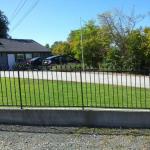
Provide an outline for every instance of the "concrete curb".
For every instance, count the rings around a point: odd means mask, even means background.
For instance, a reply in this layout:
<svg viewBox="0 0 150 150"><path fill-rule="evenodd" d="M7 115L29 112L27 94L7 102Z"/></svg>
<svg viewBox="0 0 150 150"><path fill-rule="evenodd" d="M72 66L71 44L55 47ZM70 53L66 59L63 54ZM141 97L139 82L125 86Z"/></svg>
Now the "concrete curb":
<svg viewBox="0 0 150 150"><path fill-rule="evenodd" d="M150 110L125 110L105 109L98 109L92 110L88 109L83 111L84 110L63 109L58 110L50 109L22 109L24 110L16 109L10 109L4 108L6 109L0 109L0 124L11 124L24 125L53 126L68 126L77 127L81 126L92 127L96 127L121 128L119 127L126 128L150 128Z"/></svg>

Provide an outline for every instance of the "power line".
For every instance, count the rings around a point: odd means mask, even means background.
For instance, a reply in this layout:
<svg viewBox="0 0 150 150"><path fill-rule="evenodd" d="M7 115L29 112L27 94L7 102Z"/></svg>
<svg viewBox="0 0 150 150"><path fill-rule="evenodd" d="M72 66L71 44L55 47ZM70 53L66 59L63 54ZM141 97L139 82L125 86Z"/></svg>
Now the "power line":
<svg viewBox="0 0 150 150"><path fill-rule="evenodd" d="M14 11L13 10L12 16L15 14L22 3L24 1L21 0L20 1Z"/></svg>
<svg viewBox="0 0 150 150"><path fill-rule="evenodd" d="M12 29L11 32L13 32L25 19L34 9L38 4L40 0L36 0L36 2L32 5L31 6L28 10L18 22Z"/></svg>
<svg viewBox="0 0 150 150"><path fill-rule="evenodd" d="M20 3L19 2L16 8L12 14L10 21L11 22L14 20L21 11L27 2L29 0L25 0L23 1L21 0Z"/></svg>
<svg viewBox="0 0 150 150"><path fill-rule="evenodd" d="M19 9L23 1L21 0L20 1L13 12L12 13L11 17L12 19L14 15L15 15L18 10L18 7Z"/></svg>

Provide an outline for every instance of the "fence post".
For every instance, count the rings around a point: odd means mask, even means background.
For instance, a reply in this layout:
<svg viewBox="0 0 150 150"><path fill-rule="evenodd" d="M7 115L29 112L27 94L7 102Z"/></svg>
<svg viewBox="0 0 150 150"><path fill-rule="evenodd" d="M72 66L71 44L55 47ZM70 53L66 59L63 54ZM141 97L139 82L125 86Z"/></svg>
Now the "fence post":
<svg viewBox="0 0 150 150"><path fill-rule="evenodd" d="M20 104L20 108L23 109L22 103L22 99L21 88L20 77L20 73L18 69L17 73L18 71L18 87L19 85L18 89L19 87L19 92Z"/></svg>
<svg viewBox="0 0 150 150"><path fill-rule="evenodd" d="M81 88L81 92L82 104L82 110L84 110L84 103L83 92L83 88L82 75L81 68L80 70L80 78Z"/></svg>

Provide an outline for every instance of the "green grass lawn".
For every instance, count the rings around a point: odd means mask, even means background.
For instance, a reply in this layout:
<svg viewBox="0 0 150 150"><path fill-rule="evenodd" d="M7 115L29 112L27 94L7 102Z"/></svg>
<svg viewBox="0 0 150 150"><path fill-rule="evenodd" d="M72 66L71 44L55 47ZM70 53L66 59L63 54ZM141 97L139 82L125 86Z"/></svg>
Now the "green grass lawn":
<svg viewBox="0 0 150 150"><path fill-rule="evenodd" d="M71 107L75 106L80 107L83 105L85 106L98 107L131 108L150 108L150 89L137 88L131 87L118 86L98 84L93 84L83 83L81 86L81 83L70 82L58 81L53 81L26 79L20 79L21 87L21 95L19 93L19 88L18 79L0 78L0 106L20 106L20 101L22 100L23 106L32 107L36 106L37 107L55 107L53 106L60 107L65 107L69 106ZM21 100L20 97L21 96Z"/></svg>

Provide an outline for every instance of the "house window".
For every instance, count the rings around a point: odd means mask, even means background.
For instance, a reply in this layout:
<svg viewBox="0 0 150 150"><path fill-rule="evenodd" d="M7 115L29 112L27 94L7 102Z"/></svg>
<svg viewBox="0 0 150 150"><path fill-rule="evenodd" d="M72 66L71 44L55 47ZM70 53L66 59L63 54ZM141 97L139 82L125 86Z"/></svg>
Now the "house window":
<svg viewBox="0 0 150 150"><path fill-rule="evenodd" d="M23 54L16 54L16 62L23 62L25 59L25 55Z"/></svg>
<svg viewBox="0 0 150 150"><path fill-rule="evenodd" d="M26 53L25 56L26 60L28 60L32 58L32 54L30 53Z"/></svg>
<svg viewBox="0 0 150 150"><path fill-rule="evenodd" d="M50 57L51 55L51 53L41 53L41 57L46 58L46 57Z"/></svg>
<svg viewBox="0 0 150 150"><path fill-rule="evenodd" d="M7 57L7 54L5 53L1 53L2 58L3 57Z"/></svg>
<svg viewBox="0 0 150 150"><path fill-rule="evenodd" d="M40 53L33 53L33 57L40 57Z"/></svg>

